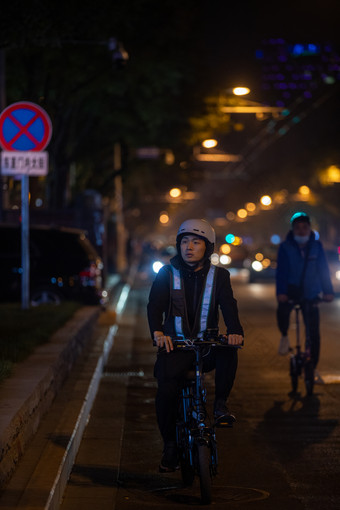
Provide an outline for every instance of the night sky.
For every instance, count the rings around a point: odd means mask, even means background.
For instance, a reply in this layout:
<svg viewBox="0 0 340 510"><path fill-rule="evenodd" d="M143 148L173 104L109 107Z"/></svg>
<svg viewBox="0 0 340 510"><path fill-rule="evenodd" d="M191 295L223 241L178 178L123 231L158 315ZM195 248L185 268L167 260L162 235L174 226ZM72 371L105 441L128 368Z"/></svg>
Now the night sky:
<svg viewBox="0 0 340 510"><path fill-rule="evenodd" d="M210 59L211 71L215 78L221 83L240 81L252 81L256 70L254 59L255 52L260 46L264 39L280 37L291 43L325 43L330 41L339 49L340 37L338 24L340 17L340 3L336 0L326 0L322 2L300 0L280 2L258 1L232 2L225 2L215 0L206 4L206 8L201 10L205 23L206 32L204 35Z"/></svg>

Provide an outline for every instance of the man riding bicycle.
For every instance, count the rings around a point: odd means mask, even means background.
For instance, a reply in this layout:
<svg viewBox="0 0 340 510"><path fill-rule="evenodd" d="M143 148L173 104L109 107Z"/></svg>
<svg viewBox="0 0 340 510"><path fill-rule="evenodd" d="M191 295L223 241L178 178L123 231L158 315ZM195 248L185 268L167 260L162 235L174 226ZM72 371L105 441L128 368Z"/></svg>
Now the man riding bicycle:
<svg viewBox="0 0 340 510"><path fill-rule="evenodd" d="M211 265L210 257L213 252L215 241L215 231L207 221L199 219L188 219L179 227L176 240L177 255L171 259L170 264L165 266L159 271L150 291L148 306L148 319L152 338L159 349L154 371L158 384L156 399L156 411L158 424L164 443L164 448L160 468L161 472L175 471L177 464L176 437L176 422L179 390L182 386L186 373L193 367L194 352L174 349L172 338L202 338L205 329L218 328L218 312L220 307L227 328L228 344L240 347L243 342L243 330L238 317L237 303L233 295L229 273L226 269ZM215 370L215 389L214 416L217 421L222 419L232 424L236 419L228 410L226 403L234 382L237 366L237 349L226 349L216 346L203 359L203 371Z"/></svg>
<svg viewBox="0 0 340 510"><path fill-rule="evenodd" d="M278 326L282 335L279 347L279 354L283 355L288 353L290 348L287 334L289 325L290 314L295 302L301 302L304 322L308 327L312 360L315 369L319 360L320 346L319 310L316 302L321 294L324 301L331 302L334 298L334 293L330 277L327 260L321 242L315 238L315 234L311 228L309 216L303 212L296 212L291 219L291 228L286 239L279 247L276 276L276 290L278 303L277 316Z"/></svg>

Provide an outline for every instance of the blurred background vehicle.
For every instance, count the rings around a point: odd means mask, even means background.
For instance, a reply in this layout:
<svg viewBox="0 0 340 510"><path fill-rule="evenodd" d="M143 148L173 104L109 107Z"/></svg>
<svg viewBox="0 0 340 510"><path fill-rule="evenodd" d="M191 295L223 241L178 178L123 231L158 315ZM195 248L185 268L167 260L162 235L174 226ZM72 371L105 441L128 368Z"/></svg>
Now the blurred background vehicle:
<svg viewBox="0 0 340 510"><path fill-rule="evenodd" d="M57 304L64 299L81 301L87 304L105 304L105 292L103 288L102 273L103 265L101 259L83 230L63 228L53 228L41 226L31 226L29 246L30 254L30 300L33 307L43 303L53 303ZM2 275L2 283L0 287L0 301L19 301L21 294L21 276L22 272L21 257L21 231L20 226L1 225L0 230L1 241L0 252L0 264Z"/></svg>
<svg viewBox="0 0 340 510"><path fill-rule="evenodd" d="M271 282L275 281L277 252L277 246L271 245L263 246L250 256L244 263L245 267L247 267L249 271L249 283L262 282Z"/></svg>
<svg viewBox="0 0 340 510"><path fill-rule="evenodd" d="M266 258L264 263L255 259L252 262L249 268L249 283L266 282L275 282L276 266L276 262L271 262L267 265Z"/></svg>
<svg viewBox="0 0 340 510"><path fill-rule="evenodd" d="M170 263L170 259L175 256L177 252L175 246L169 244L159 245L152 243L148 243L144 246L143 253L141 259L139 268L140 276L145 278L151 278L152 281L162 266Z"/></svg>
<svg viewBox="0 0 340 510"><path fill-rule="evenodd" d="M331 278L335 294L340 294L340 246L331 250L325 250L325 251L329 266Z"/></svg>

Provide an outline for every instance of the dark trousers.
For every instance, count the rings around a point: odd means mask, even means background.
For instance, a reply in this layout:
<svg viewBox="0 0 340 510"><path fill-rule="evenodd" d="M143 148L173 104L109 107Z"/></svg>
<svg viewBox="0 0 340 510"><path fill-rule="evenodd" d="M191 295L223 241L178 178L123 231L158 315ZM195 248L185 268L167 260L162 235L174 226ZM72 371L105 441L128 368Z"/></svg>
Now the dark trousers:
<svg viewBox="0 0 340 510"><path fill-rule="evenodd" d="M311 357L315 368L318 364L320 351L320 323L319 310L317 304L306 301L302 306L303 318L306 330L306 337L309 332L309 337L311 353ZM282 335L286 336L289 328L290 315L294 305L290 303L279 303L277 311L277 320L279 329Z"/></svg>
<svg viewBox="0 0 340 510"><path fill-rule="evenodd" d="M164 442L176 440L176 423L179 393L184 384L186 375L194 366L195 354L193 351L183 351L175 350L169 353L162 351L158 354L154 370L154 374L157 379L158 385L156 397L156 410L158 425ZM208 372L215 369L215 399L227 399L232 388L236 373L238 360L237 349L218 347L211 348L209 354L203 358L203 371Z"/></svg>

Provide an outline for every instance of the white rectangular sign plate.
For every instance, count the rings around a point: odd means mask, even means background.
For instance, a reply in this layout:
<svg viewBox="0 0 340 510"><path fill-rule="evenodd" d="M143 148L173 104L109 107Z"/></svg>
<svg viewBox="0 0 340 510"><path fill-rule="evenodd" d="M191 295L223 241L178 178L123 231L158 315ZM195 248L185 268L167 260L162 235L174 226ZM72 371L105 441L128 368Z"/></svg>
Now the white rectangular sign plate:
<svg viewBox="0 0 340 510"><path fill-rule="evenodd" d="M48 152L44 151L1 151L1 174L3 175L16 177L21 175L36 176L43 176L48 174Z"/></svg>

